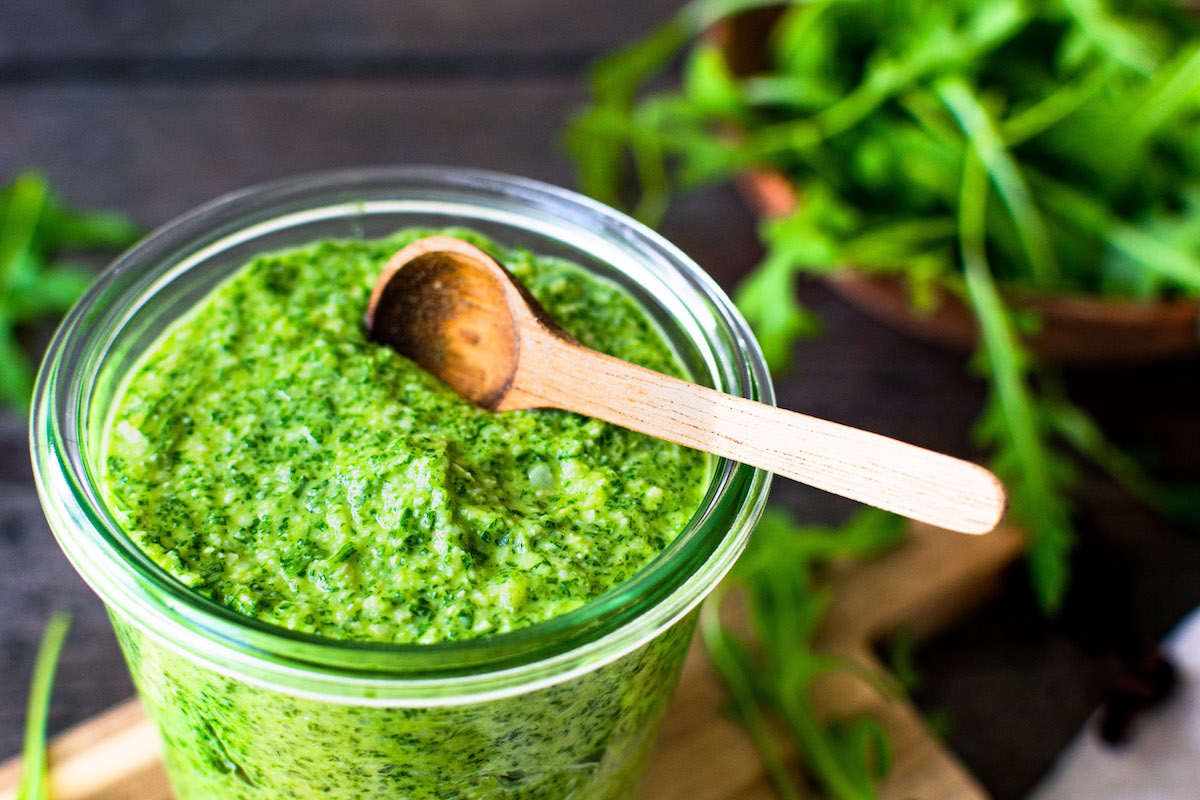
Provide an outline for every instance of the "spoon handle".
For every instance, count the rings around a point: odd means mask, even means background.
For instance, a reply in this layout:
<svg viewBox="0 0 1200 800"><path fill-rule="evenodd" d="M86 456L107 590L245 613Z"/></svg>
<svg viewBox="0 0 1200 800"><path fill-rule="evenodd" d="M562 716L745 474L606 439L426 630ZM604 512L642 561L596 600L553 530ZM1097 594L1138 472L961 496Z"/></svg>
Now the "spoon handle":
<svg viewBox="0 0 1200 800"><path fill-rule="evenodd" d="M552 336L522 345L542 352L525 355L540 365L535 374L516 376L514 390L522 394L526 405L568 409L675 443L742 462L851 499L947 529L972 534L986 533L997 525L1006 507L1005 489L995 475L979 465L859 429L741 398L654 372Z"/></svg>

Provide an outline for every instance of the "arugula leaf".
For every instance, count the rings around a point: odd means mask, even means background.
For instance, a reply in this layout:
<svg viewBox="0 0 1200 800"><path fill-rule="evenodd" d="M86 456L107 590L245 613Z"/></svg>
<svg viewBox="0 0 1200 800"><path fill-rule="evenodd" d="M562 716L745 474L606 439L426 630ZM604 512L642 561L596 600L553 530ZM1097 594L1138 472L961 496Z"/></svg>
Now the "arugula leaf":
<svg viewBox="0 0 1200 800"><path fill-rule="evenodd" d="M821 216L837 212L830 203L824 203L822 198L814 196L811 202L784 218L764 221L761 234L768 243L768 255L758 268L738 288L735 299L739 307L750 321L770 369L775 372L785 372L790 364L792 346L798 338L815 334L820 329L816 316L802 307L796 297L794 286L795 265L799 259L811 264L833 264L835 248L833 243L819 234Z"/></svg>
<svg viewBox="0 0 1200 800"><path fill-rule="evenodd" d="M30 688L23 748L21 777L17 789L16 800L48 800L49 795L46 787L46 726L53 682L59 656L70 626L71 617L68 612L60 610L53 613L47 625L37 654Z"/></svg>
<svg viewBox="0 0 1200 800"><path fill-rule="evenodd" d="M986 225L987 179L982 158L974 154L967 158L963 174L959 229L967 293L979 322L983 353L992 381L992 391L980 430L998 450L994 460L997 473L1009 488L1010 509L1031 527L1029 563L1034 577L1033 583L1044 608L1054 612L1061 604L1067 581L1066 554L1073 540L1067 505L1063 498L1060 471L1055 469L1053 455L1045 440L1045 432L1033 409L1028 382L1029 358L1020 345L989 270L986 255Z"/></svg>
<svg viewBox="0 0 1200 800"><path fill-rule="evenodd" d="M1179 487L1164 485L1152 479L1141 464L1106 438L1099 425L1082 409L1066 400L1060 391L1056 396L1041 399L1039 414L1045 419L1049 430L1108 475L1127 492L1149 507L1182 523L1195 526L1200 519L1200 486L1191 485Z"/></svg>
<svg viewBox="0 0 1200 800"><path fill-rule="evenodd" d="M753 656L746 645L722 627L719 618L719 610L724 591L719 589L701 609L700 626L702 637L714 667L726 684L732 696L734 711L738 716L759 753L769 778L776 788L781 800L799 800L803 795L793 781L776 746L769 727L766 710L759 702L760 693L755 676L757 671Z"/></svg>
<svg viewBox="0 0 1200 800"><path fill-rule="evenodd" d="M915 654L918 640L912 628L904 627L890 634L885 643L885 660L889 674L893 676L905 693L910 694L922 685L922 675L917 666Z"/></svg>
<svg viewBox="0 0 1200 800"><path fill-rule="evenodd" d="M47 200L48 188L44 180L32 173L22 173L4 190L2 223L0 223L0 286L7 287L28 277L34 268L32 251L35 245L35 232Z"/></svg>
<svg viewBox="0 0 1200 800"><path fill-rule="evenodd" d="M110 251L128 246L141 235L141 229L125 216L108 212L76 212L66 208L42 175L35 170L26 170L17 175L9 185L0 190L0 405L19 411L26 411L32 392L34 370L32 362L19 343L17 327L45 317L54 317L68 310L92 281L92 273L86 269L56 260L65 251L79 252Z"/></svg>
<svg viewBox="0 0 1200 800"><path fill-rule="evenodd" d="M1049 285L1059 272L1044 223L1019 168L1006 148L990 115L960 77L947 77L939 81L934 88L959 122L976 156L986 169L1012 217L1036 282ZM980 219L980 231L986 230L986 220Z"/></svg>
<svg viewBox="0 0 1200 800"><path fill-rule="evenodd" d="M781 173L799 190L800 202L794 212L759 226L766 256L734 295L777 373L786 369L794 340L819 329L792 292L797 273L824 274L842 266L903 276L916 309L929 309L944 289L963 297L974 311L982 342L977 365L990 385L989 400L974 430L1012 491L1011 516L1031 533L1030 564L1038 597L1048 610L1057 608L1065 591L1073 532L1069 500L1076 458L1087 458L1135 496L1160 509L1186 514L1191 495L1157 485L1139 464L1107 442L1094 422L1053 390L1058 380L1054 367L1032 361L1024 342L1038 320L1004 307L1011 289L1147 299L1200 295L1200 32L1200 21L1170 0L1118 4L1097 0L1058 0L1033 4L1015 0L888 0L813 0L782 3L762 53L763 67L751 75L736 75L708 39L694 40L714 16L763 4L694 2L639 46L653 49L653 69L607 61L608 88L579 119L604 119L603 127L574 124L569 132L585 192L602 176L603 200L616 204L630 192L634 212L650 223L662 217L672 197L695 186L758 169ZM647 88L682 52L682 89ZM619 168L626 158L636 166L632 174ZM588 151L602 141L603 160Z"/></svg>
<svg viewBox="0 0 1200 800"><path fill-rule="evenodd" d="M0 405L7 405L12 408L23 408L32 394L33 385L33 369L32 364L17 340L11 325L0 315Z"/></svg>
<svg viewBox="0 0 1200 800"><path fill-rule="evenodd" d="M685 65L683 79L683 95L688 102L705 114L735 120L742 116L745 106L735 77L719 48L713 44L701 43L691 51Z"/></svg>
<svg viewBox="0 0 1200 800"><path fill-rule="evenodd" d="M891 754L889 739L876 721L864 717L831 720L818 717L811 703L814 683L829 672L860 669L856 664L813 650L813 644L829 600L828 590L821 586L818 577L821 568L836 560L874 556L900 543L903 531L898 517L873 509L860 509L842 529L798 525L787 513L768 508L745 553L727 580L701 609L700 632L716 669L732 690L735 711L743 721L781 797L794 798L805 796L790 776L769 732L768 717L778 716L800 746L802 760L811 777L830 794L844 800L864 800L877 797L874 785L889 772ZM722 623L721 604L732 589L747 596L758 647ZM882 685L877 675L869 678Z"/></svg>
<svg viewBox="0 0 1200 800"><path fill-rule="evenodd" d="M1088 39L1112 58L1143 74L1149 75L1156 67L1157 57L1150 43L1131 28L1130 23L1121 21L1099 0L1064 0L1063 4L1078 25L1077 34Z"/></svg>

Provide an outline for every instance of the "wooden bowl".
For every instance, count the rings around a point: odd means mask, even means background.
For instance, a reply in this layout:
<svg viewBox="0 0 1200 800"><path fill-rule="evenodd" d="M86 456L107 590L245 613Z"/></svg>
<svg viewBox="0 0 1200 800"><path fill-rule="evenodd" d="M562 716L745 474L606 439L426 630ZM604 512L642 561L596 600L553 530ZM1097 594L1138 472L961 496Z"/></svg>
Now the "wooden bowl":
<svg viewBox="0 0 1200 800"><path fill-rule="evenodd" d="M1011 308L1035 312L1042 322L1038 332L1025 338L1031 351L1042 358L1069 366L1120 366L1200 356L1200 303L1189 300L1140 301L1108 300L1086 295L1042 294L1012 289L1003 292ZM978 332L972 311L956 294L942 288L932 309L924 313L913 309L905 281L897 276L872 274L847 268L834 273L826 282L834 292L867 314L904 333L924 341L965 352L975 348ZM764 217L779 216L793 209L798 200L796 190L782 174L756 171L740 178L739 187L757 213Z"/></svg>

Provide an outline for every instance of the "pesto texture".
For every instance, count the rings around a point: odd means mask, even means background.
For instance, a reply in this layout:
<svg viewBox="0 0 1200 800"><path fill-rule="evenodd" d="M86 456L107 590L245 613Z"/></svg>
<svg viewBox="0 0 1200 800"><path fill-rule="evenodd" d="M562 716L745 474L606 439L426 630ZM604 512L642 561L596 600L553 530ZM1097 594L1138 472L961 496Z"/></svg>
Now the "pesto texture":
<svg viewBox="0 0 1200 800"><path fill-rule="evenodd" d="M176 795L182 800L495 800L626 800L634 799L691 638L696 615L695 611L644 646L575 679L522 694L479 703L418 708L341 705L289 695L238 681L198 666L118 616L112 619L143 702L164 737L164 760Z"/></svg>
<svg viewBox="0 0 1200 800"><path fill-rule="evenodd" d="M255 258L170 329L134 370L109 422L104 482L112 506L131 537L152 559L189 587L231 609L286 628L333 638L389 642L433 642L489 635L542 621L576 608L621 583L655 557L690 519L706 487L709 465L703 454L571 413L548 410L493 413L472 406L407 359L367 339L361 321L371 286L389 257L404 244L434 231L406 231L384 240L330 241ZM470 232L451 230L490 252L519 278L565 329L589 347L677 376L682 369L659 333L629 295L567 263L502 248Z"/></svg>

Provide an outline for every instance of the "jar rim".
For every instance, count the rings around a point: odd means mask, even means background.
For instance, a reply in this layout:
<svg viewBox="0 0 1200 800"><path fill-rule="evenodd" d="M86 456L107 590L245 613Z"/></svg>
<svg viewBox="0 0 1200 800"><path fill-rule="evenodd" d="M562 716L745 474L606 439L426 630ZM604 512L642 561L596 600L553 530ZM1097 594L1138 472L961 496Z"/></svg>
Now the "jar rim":
<svg viewBox="0 0 1200 800"><path fill-rule="evenodd" d="M719 388L771 404L774 392L759 348L743 318L711 278L688 257L656 233L613 209L570 191L533 180L483 170L436 166L401 166L332 171L284 179L233 192L166 223L113 262L66 317L48 348L38 377L30 423L35 479L51 529L77 569L111 609L135 624L155 630L169 644L218 671L300 695L353 697L356 702L446 703L448 692L470 702L559 682L612 661L661 632L694 608L732 565L762 512L769 484L768 472L718 459L699 510L666 550L626 581L569 613L501 634L428 644L399 644L335 639L297 632L239 614L189 589L152 561L123 533L106 505L86 455L91 384L104 365L105 351L139 306L202 260L206 249L230 247L231 237L252 238L253 221L282 226L291 213L343 213L344 204L364 215L391 196L397 203L413 196L474 202L520 226L545 224L598 235L673 272L667 279L703 298L713 316L698 347L727 347L733 355ZM681 580L669 580L672 569L689 567Z"/></svg>

